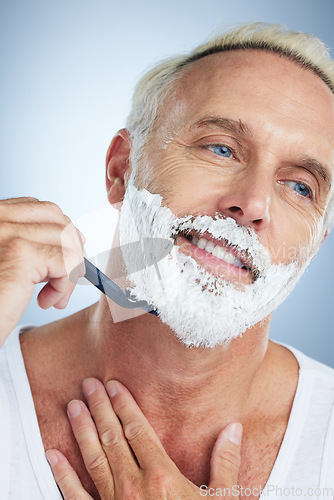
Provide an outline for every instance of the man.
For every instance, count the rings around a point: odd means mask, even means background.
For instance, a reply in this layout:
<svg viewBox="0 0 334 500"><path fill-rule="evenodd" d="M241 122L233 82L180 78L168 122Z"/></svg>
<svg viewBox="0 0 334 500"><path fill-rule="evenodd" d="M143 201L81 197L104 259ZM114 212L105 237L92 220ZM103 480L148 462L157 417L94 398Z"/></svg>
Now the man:
<svg viewBox="0 0 334 500"><path fill-rule="evenodd" d="M331 183L334 157L334 65L316 39L271 25L245 25L196 49L191 55L164 62L143 78L137 89L128 125L113 138L107 154L106 186L110 204L122 202L119 232L121 246L138 236L170 238L174 243L171 253L158 264L160 277L152 267L126 277L135 297L150 302L160 316L145 314L114 323L105 296L97 304L57 322L10 336L1 351L2 446L6 477L1 489L10 498L60 498L42 452L46 450L55 477L65 498L199 498L205 494L229 497L232 493L220 493L219 488L234 488L235 498L259 498L265 485L272 498L314 495L331 499L334 482L334 371L295 350L268 340L271 312L285 298L321 245L330 228L333 207ZM30 199L1 201L1 293L2 339L16 326L36 282L48 281L38 298L41 307L65 307L73 289L65 269L82 261L82 248L76 232L67 232L61 244L61 235L69 221L56 206Z"/></svg>

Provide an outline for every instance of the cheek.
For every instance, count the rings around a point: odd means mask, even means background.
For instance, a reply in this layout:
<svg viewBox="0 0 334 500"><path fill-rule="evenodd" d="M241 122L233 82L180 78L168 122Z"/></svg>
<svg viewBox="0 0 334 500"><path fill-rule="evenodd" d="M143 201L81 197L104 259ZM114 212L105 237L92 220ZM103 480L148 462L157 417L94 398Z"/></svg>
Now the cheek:
<svg viewBox="0 0 334 500"><path fill-rule="evenodd" d="M274 263L288 263L299 260L303 261L307 259L312 251L317 245L321 236L322 220L321 216L315 216L308 213L285 211L281 211L272 214L271 224L271 228L268 235L268 245L262 242L269 250Z"/></svg>
<svg viewBox="0 0 334 500"><path fill-rule="evenodd" d="M175 214L173 207L177 207L178 212L184 210L190 214L194 208L196 213L209 204L213 187L216 183L208 173L200 165L192 166L186 161L165 161L151 170L150 175L146 177L146 188L151 192L161 194L165 202Z"/></svg>
<svg viewBox="0 0 334 500"><path fill-rule="evenodd" d="M323 238L323 221L324 223L323 217L316 217L309 220L306 226L306 235L305 240L308 244L307 246L305 245L304 249L305 253L305 257L309 257L311 251L313 254L315 250L317 251L321 242Z"/></svg>

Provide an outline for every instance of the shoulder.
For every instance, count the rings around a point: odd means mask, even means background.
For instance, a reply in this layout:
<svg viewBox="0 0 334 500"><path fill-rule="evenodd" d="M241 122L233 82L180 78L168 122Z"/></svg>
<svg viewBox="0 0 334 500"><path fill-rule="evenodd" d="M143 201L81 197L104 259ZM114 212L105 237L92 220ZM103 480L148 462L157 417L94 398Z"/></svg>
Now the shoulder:
<svg viewBox="0 0 334 500"><path fill-rule="evenodd" d="M280 368L278 372L280 386L284 388L284 395L286 392L286 387L290 387L288 380L296 378L295 390L292 399L294 410L294 414L298 414L298 419L300 426L302 421L307 420L311 426L320 426L324 431L328 426L330 421L332 420L334 412L334 369L320 362L305 354L298 349L284 343L274 342L275 348L280 354L278 358ZM281 361L285 357L295 363L294 371L289 370L289 365Z"/></svg>
<svg viewBox="0 0 334 500"><path fill-rule="evenodd" d="M291 352L296 359L299 365L299 380L296 395L297 406L302 407L314 424L314 426L318 420L318 424L327 427L329 423L334 417L334 369L321 362L314 359L292 346L285 344L280 344Z"/></svg>
<svg viewBox="0 0 334 500"><path fill-rule="evenodd" d="M309 373L315 376L326 379L330 382L334 383L334 368L331 367L307 355L298 349L294 347L287 344L275 341L275 343L288 349L294 355L298 362L300 369L300 371Z"/></svg>
<svg viewBox="0 0 334 500"><path fill-rule="evenodd" d="M323 380L324 383L328 382L327 383L334 388L334 368L331 367L305 354L299 350L290 346L285 346L292 351L296 358L300 366L300 369L311 374L315 377Z"/></svg>

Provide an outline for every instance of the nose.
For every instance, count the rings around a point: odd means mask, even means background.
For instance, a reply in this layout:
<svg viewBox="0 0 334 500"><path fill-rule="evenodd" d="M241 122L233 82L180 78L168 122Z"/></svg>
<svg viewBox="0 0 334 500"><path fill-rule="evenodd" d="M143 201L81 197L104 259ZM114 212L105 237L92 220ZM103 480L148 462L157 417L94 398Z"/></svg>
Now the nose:
<svg viewBox="0 0 334 500"><path fill-rule="evenodd" d="M240 225L253 228L253 229L259 231L264 229L270 224L270 219L271 184L267 182L263 175L252 176L233 184L219 199L219 212L227 217L231 217Z"/></svg>

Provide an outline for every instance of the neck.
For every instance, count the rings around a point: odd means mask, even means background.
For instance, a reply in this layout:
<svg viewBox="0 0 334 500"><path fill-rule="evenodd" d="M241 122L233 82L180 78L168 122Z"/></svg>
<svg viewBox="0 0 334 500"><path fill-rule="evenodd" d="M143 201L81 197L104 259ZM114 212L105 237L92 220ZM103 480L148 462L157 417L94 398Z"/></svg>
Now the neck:
<svg viewBox="0 0 334 500"><path fill-rule="evenodd" d="M87 333L95 361L94 371L103 382L113 378L118 380L129 389L149 421L155 420L162 425L188 421L192 423L203 421L203 414L207 422L223 415L227 423L231 421L246 421L260 403L260 398L268 379L269 350L268 345L269 319L247 331L243 336L233 340L229 344L219 346L213 349L187 347L176 338L170 328L153 315L146 314L121 322L115 323L110 319L110 312L106 298L102 297L99 303L91 309L91 331Z"/></svg>

